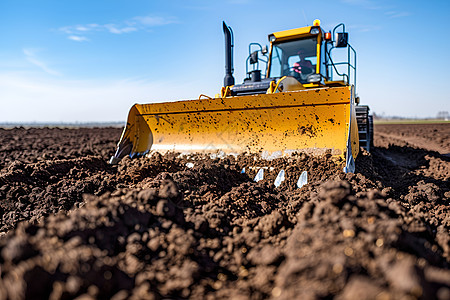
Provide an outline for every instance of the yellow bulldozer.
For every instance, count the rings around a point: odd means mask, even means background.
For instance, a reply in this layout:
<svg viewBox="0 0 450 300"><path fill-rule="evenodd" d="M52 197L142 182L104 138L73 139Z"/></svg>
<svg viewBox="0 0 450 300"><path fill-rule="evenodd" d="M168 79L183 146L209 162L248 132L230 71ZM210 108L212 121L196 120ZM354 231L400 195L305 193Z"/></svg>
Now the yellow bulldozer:
<svg viewBox="0 0 450 300"><path fill-rule="evenodd" d="M268 37L270 45L264 47L257 43L250 43L246 66L247 75L242 84L236 84L233 75L233 31L223 21L223 29L225 37L225 71L224 85L214 98L201 95L200 99L148 104L135 104L131 109L115 155L111 158L110 163L116 163L125 156L135 157L145 155L151 151L165 152L172 151L183 153L204 152L219 155L249 153L259 153L263 158L270 159L300 151L315 155L330 153L345 159L344 172L354 172L355 166L354 159L358 154L360 145L370 151L372 129L368 106L359 106L359 99L356 95L356 51L350 46L344 24L339 24L331 31L326 32L321 28L319 19L310 26L272 33ZM334 54L339 52L341 60L337 61Z"/></svg>

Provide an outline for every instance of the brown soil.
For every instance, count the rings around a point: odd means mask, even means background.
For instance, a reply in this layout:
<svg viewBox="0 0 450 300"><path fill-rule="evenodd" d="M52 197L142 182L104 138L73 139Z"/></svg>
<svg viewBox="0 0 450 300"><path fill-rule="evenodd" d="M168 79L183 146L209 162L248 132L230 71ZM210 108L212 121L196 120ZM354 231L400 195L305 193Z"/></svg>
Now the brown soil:
<svg viewBox="0 0 450 300"><path fill-rule="evenodd" d="M0 233L0 299L94 299L232 298L253 299L267 298L280 299L450 299L450 199L449 125L431 125L376 125L375 130L375 148L372 153L363 152L358 158L356 174L343 174L342 162L329 156L309 157L304 154L272 161L262 161L252 156L231 157L212 159L202 156L181 157L175 154L159 155L131 160L126 158L116 167L105 163L113 152L121 130L116 128L72 129L13 129L0 131ZM308 184L298 190L296 183L302 171L308 171ZM277 188L272 184L281 168L286 172L286 180ZM265 179L256 183L253 179L259 167L264 167Z"/></svg>
<svg viewBox="0 0 450 300"><path fill-rule="evenodd" d="M432 151L440 152L442 154L450 154L450 123L439 123L437 124L392 124L386 125L379 124L375 125L375 131L377 134L377 141L379 146L386 146L390 143L400 146L408 146L426 149Z"/></svg>

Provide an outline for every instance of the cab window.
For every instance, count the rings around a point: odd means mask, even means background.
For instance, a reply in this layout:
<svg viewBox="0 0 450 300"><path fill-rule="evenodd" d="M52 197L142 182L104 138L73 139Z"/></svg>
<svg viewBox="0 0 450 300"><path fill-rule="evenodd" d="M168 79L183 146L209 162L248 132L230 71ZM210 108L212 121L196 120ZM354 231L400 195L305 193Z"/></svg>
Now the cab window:
<svg viewBox="0 0 450 300"><path fill-rule="evenodd" d="M298 40L275 43L273 44L271 56L271 63L269 72L269 76L271 77L294 76L301 81L305 81L307 76L316 72L317 54L316 55L317 44L317 37Z"/></svg>

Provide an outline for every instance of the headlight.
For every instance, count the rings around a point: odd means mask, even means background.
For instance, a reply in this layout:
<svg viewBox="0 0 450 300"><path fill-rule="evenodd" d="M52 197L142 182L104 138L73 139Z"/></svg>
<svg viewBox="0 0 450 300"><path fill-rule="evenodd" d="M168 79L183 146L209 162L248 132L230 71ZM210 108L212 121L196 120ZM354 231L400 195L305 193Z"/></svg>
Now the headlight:
<svg viewBox="0 0 450 300"><path fill-rule="evenodd" d="M310 83L317 83L321 81L321 75L319 74L312 74L307 77L307 81Z"/></svg>
<svg viewBox="0 0 450 300"><path fill-rule="evenodd" d="M313 27L312 29L311 27L310 34L319 34L320 33L320 29L317 27Z"/></svg>

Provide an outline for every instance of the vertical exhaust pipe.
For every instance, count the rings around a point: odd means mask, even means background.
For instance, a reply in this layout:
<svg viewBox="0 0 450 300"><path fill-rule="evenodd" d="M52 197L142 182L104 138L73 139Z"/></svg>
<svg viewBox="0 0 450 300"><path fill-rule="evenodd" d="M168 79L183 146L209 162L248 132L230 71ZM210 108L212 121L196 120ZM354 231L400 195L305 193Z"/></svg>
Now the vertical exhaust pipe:
<svg viewBox="0 0 450 300"><path fill-rule="evenodd" d="M234 45L232 32L231 27L227 26L225 22L223 20L223 30L225 37L225 68L224 87L234 85L235 81L233 74L234 70L233 65L233 49Z"/></svg>

